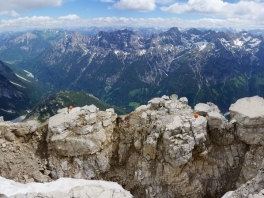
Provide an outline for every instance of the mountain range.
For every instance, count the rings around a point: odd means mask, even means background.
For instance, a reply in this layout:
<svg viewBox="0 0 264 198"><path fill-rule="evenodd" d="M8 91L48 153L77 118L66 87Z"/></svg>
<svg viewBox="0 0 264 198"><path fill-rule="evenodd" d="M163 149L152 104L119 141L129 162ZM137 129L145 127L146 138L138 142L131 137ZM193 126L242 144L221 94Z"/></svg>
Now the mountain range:
<svg viewBox="0 0 264 198"><path fill-rule="evenodd" d="M264 41L263 34L255 34L245 31L239 32L191 29L182 31L175 27L165 31L158 31L154 29L137 31L132 29L113 30L94 32L90 29L81 31L51 30L42 31L38 30L21 33L8 33L0 35L0 59L12 65L15 69L32 73L37 82L43 84L47 87L48 92L57 92L61 90L71 90L88 92L103 101L116 106L130 110L146 102L151 98L158 96L175 94L188 97L190 106L200 102L212 102L218 105L222 111L227 111L229 105L239 98L255 95L264 96Z"/></svg>

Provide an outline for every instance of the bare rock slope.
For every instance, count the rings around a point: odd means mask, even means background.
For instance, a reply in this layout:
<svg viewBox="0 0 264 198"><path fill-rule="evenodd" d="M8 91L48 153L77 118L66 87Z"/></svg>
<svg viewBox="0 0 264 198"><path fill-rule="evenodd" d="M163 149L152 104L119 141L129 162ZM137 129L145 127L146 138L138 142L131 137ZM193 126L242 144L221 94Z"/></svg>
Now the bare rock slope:
<svg viewBox="0 0 264 198"><path fill-rule="evenodd" d="M113 181L119 183L135 197L193 197L239 197L262 196L261 192L264 188L264 181L262 176L264 125L264 99L257 96L249 98L240 99L230 107L230 122L222 115L217 106L211 103L203 104L197 104L193 110L188 104L187 98L174 99L164 96L160 98L155 98L149 101L148 105L142 105L133 112L124 116L117 116L112 108L101 112L94 105L74 108L68 113L66 109L62 109L46 123L40 124L34 121L20 123L0 122L0 175L6 178L25 183L32 182L47 182L64 177L80 179L91 179ZM199 113L198 118L193 117L194 113Z"/></svg>

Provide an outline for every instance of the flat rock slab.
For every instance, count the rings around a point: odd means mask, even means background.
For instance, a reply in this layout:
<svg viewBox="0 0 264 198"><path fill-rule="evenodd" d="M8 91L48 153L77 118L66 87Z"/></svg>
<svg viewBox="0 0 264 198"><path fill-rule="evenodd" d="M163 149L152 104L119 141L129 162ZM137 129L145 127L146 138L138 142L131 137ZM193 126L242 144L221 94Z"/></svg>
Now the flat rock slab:
<svg viewBox="0 0 264 198"><path fill-rule="evenodd" d="M249 97L240 99L235 102L237 103L232 104L230 108L229 109L231 118L235 119L239 124L250 126L264 125L264 100L263 98L258 96L253 96L255 97Z"/></svg>

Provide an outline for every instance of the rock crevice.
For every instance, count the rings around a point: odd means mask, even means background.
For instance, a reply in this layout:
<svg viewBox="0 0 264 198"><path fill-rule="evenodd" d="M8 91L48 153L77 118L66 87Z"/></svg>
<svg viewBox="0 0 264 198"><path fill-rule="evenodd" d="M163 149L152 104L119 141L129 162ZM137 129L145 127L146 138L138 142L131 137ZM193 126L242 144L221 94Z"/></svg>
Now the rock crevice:
<svg viewBox="0 0 264 198"><path fill-rule="evenodd" d="M229 121L223 116L217 106L211 103L203 104L197 104L193 110L189 105L187 98L174 99L165 96L148 101L148 105L142 105L128 115L117 116L112 108L102 112L95 105L74 108L68 113L66 108L59 111L57 115L50 118L47 123L40 124L35 121L30 121L23 123L0 122L0 166L0 175L6 178L25 183L32 182L47 182L64 177L80 179L97 179L117 182L132 193L134 197L193 197L239 197L262 196L263 184L262 173L263 168L264 110L264 99L257 96L249 98L244 98L231 105L230 110L231 121ZM194 113L200 114L196 119Z"/></svg>

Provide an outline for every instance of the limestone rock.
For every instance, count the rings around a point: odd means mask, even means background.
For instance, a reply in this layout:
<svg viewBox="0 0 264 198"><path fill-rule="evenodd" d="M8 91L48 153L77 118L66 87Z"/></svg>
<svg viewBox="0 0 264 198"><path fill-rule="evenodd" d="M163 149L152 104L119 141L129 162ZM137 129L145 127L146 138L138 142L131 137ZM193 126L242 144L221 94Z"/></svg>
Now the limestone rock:
<svg viewBox="0 0 264 198"><path fill-rule="evenodd" d="M225 125L223 124L227 123L227 121L225 117L219 112L215 111L212 111L207 113L207 118L208 124L211 129L220 129L224 128Z"/></svg>
<svg viewBox="0 0 264 198"><path fill-rule="evenodd" d="M237 131L240 138L245 142L249 144L259 144L264 145L264 113L263 115L264 109L264 99L258 96L257 96L252 97L239 99L236 103L232 104L229 110L230 111L230 115L232 119L236 120Z"/></svg>
<svg viewBox="0 0 264 198"><path fill-rule="evenodd" d="M208 103L204 104L206 103L199 103L195 105L194 110L194 111L200 115L205 116L210 112L215 112L220 113L220 112L219 108L214 104L209 102Z"/></svg>
<svg viewBox="0 0 264 198"><path fill-rule="evenodd" d="M260 170L256 176L251 180L239 187L237 190L228 192L221 198L250 198L248 197L259 198L264 197L264 172Z"/></svg>
<svg viewBox="0 0 264 198"><path fill-rule="evenodd" d="M51 149L55 150L57 154L64 156L76 156L80 155L93 154L103 149L105 144L110 143L110 137L114 127L116 116L113 110L109 109L104 112L100 112L96 106L92 105L88 106L85 106L81 108L77 107L72 109L69 114L64 112L56 115L50 118L48 126L49 128L49 132L47 137L47 141Z"/></svg>
<svg viewBox="0 0 264 198"><path fill-rule="evenodd" d="M184 104L188 105L188 99L186 97L182 97L178 100Z"/></svg>
<svg viewBox="0 0 264 198"><path fill-rule="evenodd" d="M10 130L6 130L8 131L5 131L4 135L5 139L12 142L13 141L16 139L14 132L13 134Z"/></svg>
<svg viewBox="0 0 264 198"><path fill-rule="evenodd" d="M263 113L264 109L264 100L263 98L258 96L254 96L254 97L243 98L236 101L236 103L232 104L230 108L229 109L231 117L235 119L238 122L246 126L255 126L264 125L264 121L263 117L264 117Z"/></svg>
<svg viewBox="0 0 264 198"><path fill-rule="evenodd" d="M146 197L177 197L181 198L190 197L194 198L207 197L217 198L223 196L227 191L234 190L226 195L239 195L244 194L249 197L262 197L264 186L262 178L264 148L263 143L263 122L264 111L260 112L263 99L259 97L246 98L238 101L230 108L231 121L229 123L220 112L217 106L211 103L201 104L196 105L194 111L187 103L187 99L183 98L177 99L164 96L150 100L148 105L143 105L127 115L117 116L112 108L102 112L96 106L75 107L68 113L66 108L60 110L58 114L50 118L48 122L43 124L33 123L18 123L0 122L0 174L8 178L25 183L32 181L46 182L64 177L116 181L132 193L135 198ZM70 190L59 195L65 197L83 197L89 187L83 186L72 186ZM59 192L55 191L44 194L28 193L28 196L51 196L56 197ZM101 191L101 187L92 187L94 192ZM120 197L126 197L122 194L111 192ZM193 117L194 113L199 113L198 119ZM241 104L246 110L240 110ZM12 135L4 135L9 131Z"/></svg>
<svg viewBox="0 0 264 198"><path fill-rule="evenodd" d="M151 108L157 109L158 108L162 106L164 106L165 102L166 101L162 98L155 98L153 99L148 102L151 106Z"/></svg>

